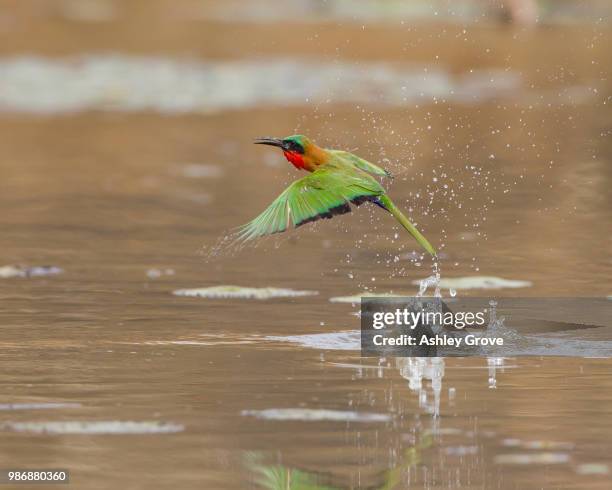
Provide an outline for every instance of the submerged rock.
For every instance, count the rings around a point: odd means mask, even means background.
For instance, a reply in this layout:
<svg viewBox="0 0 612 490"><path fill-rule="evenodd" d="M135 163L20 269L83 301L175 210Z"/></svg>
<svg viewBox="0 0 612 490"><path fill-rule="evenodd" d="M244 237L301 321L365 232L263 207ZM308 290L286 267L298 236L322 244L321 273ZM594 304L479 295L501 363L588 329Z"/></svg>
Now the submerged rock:
<svg viewBox="0 0 612 490"><path fill-rule="evenodd" d="M147 434L170 433L180 432L184 430L184 426L179 424L151 421L133 422L135 421L45 421L41 422L8 422L0 426L4 429L19 432L37 433L46 434Z"/></svg>
<svg viewBox="0 0 612 490"><path fill-rule="evenodd" d="M512 280L491 276L467 276L469 277L446 278L441 278L438 284L440 288L445 288L457 290L478 289L492 289L515 288L522 288L532 286L532 282L523 280ZM413 280L412 284L417 285L421 285L421 280Z"/></svg>
<svg viewBox="0 0 612 490"><path fill-rule="evenodd" d="M330 421L353 422L387 422L391 420L391 416L387 414L346 411L322 409L290 408L280 409L274 409L256 410L243 410L240 415L249 416L253 416L261 419L270 420L293 421Z"/></svg>
<svg viewBox="0 0 612 490"><path fill-rule="evenodd" d="M53 266L36 266L30 267L10 265L0 267L0 278L27 277L37 277L60 274L64 271L61 268Z"/></svg>
<svg viewBox="0 0 612 490"><path fill-rule="evenodd" d="M203 288L173 290L173 294L177 296L211 298L229 298L252 299L257 299L261 300L265 299L287 297L297 297L317 295L318 291L304 291L271 287L261 288L253 288L228 285Z"/></svg>

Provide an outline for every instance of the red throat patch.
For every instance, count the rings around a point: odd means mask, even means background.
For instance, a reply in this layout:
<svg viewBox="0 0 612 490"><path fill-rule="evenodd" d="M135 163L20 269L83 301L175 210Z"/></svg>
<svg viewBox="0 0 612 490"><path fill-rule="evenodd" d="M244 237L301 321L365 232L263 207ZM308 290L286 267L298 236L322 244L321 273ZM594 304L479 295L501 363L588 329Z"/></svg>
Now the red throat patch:
<svg viewBox="0 0 612 490"><path fill-rule="evenodd" d="M297 169L304 169L305 167L303 156L301 154L293 152L283 151L284 155L288 161L294 165Z"/></svg>

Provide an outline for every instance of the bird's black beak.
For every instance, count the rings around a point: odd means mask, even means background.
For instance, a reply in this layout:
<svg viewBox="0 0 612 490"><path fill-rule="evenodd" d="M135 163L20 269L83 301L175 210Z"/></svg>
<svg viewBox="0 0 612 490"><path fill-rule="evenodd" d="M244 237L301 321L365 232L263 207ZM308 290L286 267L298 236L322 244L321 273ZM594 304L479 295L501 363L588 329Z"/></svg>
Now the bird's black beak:
<svg viewBox="0 0 612 490"><path fill-rule="evenodd" d="M260 144L278 147L282 149L284 148L284 144L283 140L276 138L263 137L255 139L254 144Z"/></svg>

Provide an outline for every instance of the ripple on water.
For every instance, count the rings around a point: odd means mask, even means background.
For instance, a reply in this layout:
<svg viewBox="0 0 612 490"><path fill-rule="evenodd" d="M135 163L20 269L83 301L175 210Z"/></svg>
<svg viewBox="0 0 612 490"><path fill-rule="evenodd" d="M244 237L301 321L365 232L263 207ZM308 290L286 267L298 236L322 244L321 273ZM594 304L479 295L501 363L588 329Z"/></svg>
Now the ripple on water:
<svg viewBox="0 0 612 490"><path fill-rule="evenodd" d="M43 421L41 422L8 422L1 425L3 429L11 431L44 434L96 434L100 435L109 434L151 434L172 433L183 432L184 426L180 424L152 421L143 421L139 422L131 421Z"/></svg>
<svg viewBox="0 0 612 490"><path fill-rule="evenodd" d="M598 340L588 340L580 338L571 338L566 335L555 336L550 334L534 335L526 335L522 336L523 342L519 345L510 345L504 351L504 355L549 356L584 357L585 358L608 358L612 357L612 342L606 339ZM576 331L579 336L581 331Z"/></svg>
<svg viewBox="0 0 612 490"><path fill-rule="evenodd" d="M256 299L263 300L272 298L295 297L311 296L319 294L315 291L304 291L272 287L256 288L225 285L205 288L183 289L176 290L172 293L177 296L211 298L227 298Z"/></svg>
<svg viewBox="0 0 612 490"><path fill-rule="evenodd" d="M154 340L152 340L141 342L135 342L136 345L174 345L197 346L235 345L244 344L252 344L261 340L261 337L257 335L251 335L247 336L219 333L215 334L200 334L197 339Z"/></svg>
<svg viewBox="0 0 612 490"><path fill-rule="evenodd" d="M359 330L344 331L327 333L283 336L268 336L264 338L267 340L286 342L296 344L303 347L326 350L360 350L361 346L361 335Z"/></svg>
<svg viewBox="0 0 612 490"><path fill-rule="evenodd" d="M387 414L347 411L320 409L292 408L279 409L273 408L274 409L256 410L243 410L240 415L251 416L267 420L292 421L329 421L352 422L387 422L391 420L391 416Z"/></svg>

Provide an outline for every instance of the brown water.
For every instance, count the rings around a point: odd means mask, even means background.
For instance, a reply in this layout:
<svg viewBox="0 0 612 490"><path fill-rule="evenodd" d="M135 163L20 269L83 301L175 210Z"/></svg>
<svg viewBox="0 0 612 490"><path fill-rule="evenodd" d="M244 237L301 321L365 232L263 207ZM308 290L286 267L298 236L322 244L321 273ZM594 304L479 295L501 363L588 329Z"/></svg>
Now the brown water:
<svg viewBox="0 0 612 490"><path fill-rule="evenodd" d="M247 107L189 108L182 113L129 109L131 93L114 97L113 104L73 113L6 110L0 114L0 248L2 264L53 265L64 271L56 276L0 279L2 337L0 387L1 468L69 468L74 488L256 488L258 468L278 465L279 479L309 478L334 488L609 488L611 467L612 365L608 359L526 357L498 360L485 358L411 361L361 359L358 351L333 349L341 335L295 343L295 335L347 332L359 328L354 306L328 300L365 291L416 293L413 282L432 273L429 261L408 260L413 246L379 210L361 207L357 212L233 254L221 253L206 261L206 253L227 230L252 218L298 174L270 149L251 146L252 137L303 132L324 144L341 146L376 160L385 157L398 177L388 186L394 200L411 211L426 235L447 254L441 264L442 277L491 276L532 282L531 288L498 290L500 296L606 296L612 294L612 166L609 45L612 39L609 23L595 22L518 31L493 24L361 25L357 24L188 21L163 2L132 2L103 21L87 22L66 16L65 2L4 5L0 49L4 57L47 56L59 64L75 56L120 52L128 64L137 56L208 61L280 59L332 64L339 61L361 67L353 82L371 96L357 109L351 100L336 103L319 92L312 103L305 103L309 88L269 107L254 94ZM373 62L396 69L427 64L470 93L467 101L455 100L452 92L404 104L384 103L363 77ZM229 285L318 291L316 296L259 300L190 298L171 295L174 289ZM500 70L515 77L504 92L481 98L460 80L472 70ZM110 423L99 425L43 425L59 434L39 433L35 422ZM588 340L610 341L608 329L589 333ZM135 426L116 424L130 421L150 424Z"/></svg>

